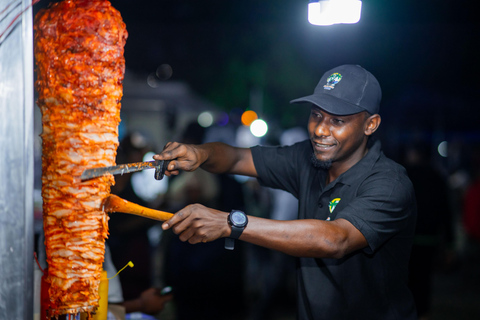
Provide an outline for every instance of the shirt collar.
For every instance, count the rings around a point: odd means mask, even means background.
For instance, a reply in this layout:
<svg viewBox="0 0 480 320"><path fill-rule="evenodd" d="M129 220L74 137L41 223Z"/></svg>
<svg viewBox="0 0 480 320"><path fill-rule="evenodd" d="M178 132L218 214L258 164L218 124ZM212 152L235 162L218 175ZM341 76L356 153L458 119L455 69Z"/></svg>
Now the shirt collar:
<svg viewBox="0 0 480 320"><path fill-rule="evenodd" d="M381 152L381 142L371 137L367 143L368 151L366 155L359 161L354 165L342 174L334 181L330 185L334 185L337 183L341 183L347 185L351 185L355 183L359 177L370 171L380 156Z"/></svg>

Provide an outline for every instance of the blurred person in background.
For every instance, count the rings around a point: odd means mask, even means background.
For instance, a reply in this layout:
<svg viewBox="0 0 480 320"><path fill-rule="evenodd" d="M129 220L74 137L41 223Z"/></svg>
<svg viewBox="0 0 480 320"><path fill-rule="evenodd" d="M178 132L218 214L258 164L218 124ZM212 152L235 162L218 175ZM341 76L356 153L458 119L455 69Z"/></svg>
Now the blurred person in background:
<svg viewBox="0 0 480 320"><path fill-rule="evenodd" d="M433 274L440 261L447 261L449 256L453 254L454 234L454 228L453 217L449 201L449 193L447 181L432 165L429 145L425 143L413 143L405 147L403 164L415 189L418 213L414 239L409 266L409 285L414 296L419 319L426 320L431 314Z"/></svg>
<svg viewBox="0 0 480 320"><path fill-rule="evenodd" d="M477 146L474 150L472 157L472 178L465 192L464 196L462 222L467 238L465 258L466 260L480 261L480 147Z"/></svg>
<svg viewBox="0 0 480 320"><path fill-rule="evenodd" d="M141 295L142 292L152 286L151 265L151 248L148 236L148 230L152 225L151 221L142 217L117 212L109 215L109 236L106 242L109 246L111 251L113 263L118 270L130 261L134 262L135 268L125 270L122 274L122 286L125 299L133 299ZM116 163L119 164L139 162L143 161L143 157L151 148L145 135L137 131L128 134L121 140L117 153ZM112 186L111 193L131 202L148 207L148 203L135 193L132 183L132 174L125 174L123 175L115 175L115 185Z"/></svg>
<svg viewBox="0 0 480 320"><path fill-rule="evenodd" d="M210 242L224 237L226 249L233 249L239 244L237 239L278 251L297 257L297 319L394 319L417 319L413 298L407 284L408 264L415 229L416 211L414 190L404 168L386 157L381 150L380 142L372 137L380 125L381 119L379 113L381 91L379 83L371 73L358 65L343 65L328 71L322 76L312 95L297 99L292 103L310 103L311 111L308 123L309 139L290 146L238 148L221 143L195 145L172 142L159 154L153 157L159 160L171 160L166 175L175 175L182 171L194 171L200 167L208 172L239 174L257 178L265 186L282 189L293 194L299 201L299 219L286 221L274 220L250 216L233 207L230 212L209 208L199 204L190 205L180 210L170 219L163 223L164 230L173 230L180 240L193 244ZM239 273L230 273L232 278L238 277ZM223 295L230 295L227 289Z"/></svg>
<svg viewBox="0 0 480 320"><path fill-rule="evenodd" d="M119 320L125 319L126 315L131 314L138 319L142 319L143 315L158 316L163 310L166 304L174 298L173 294L170 290L162 290L161 288L151 287L141 292L139 296L125 300L123 296L123 292L121 284L121 274L117 274L117 270L113 264L111 254L108 245L105 246L105 257L103 265L103 269L107 272L108 284L108 304L109 316L112 315ZM167 289L171 288L163 288Z"/></svg>
<svg viewBox="0 0 480 320"><path fill-rule="evenodd" d="M169 232L163 232L163 257L164 261L163 272L164 283L172 287L175 295L174 312L176 320L204 319L229 320L239 319L244 308L243 275L232 278L231 274L242 274L242 251L234 252L224 251L222 241L214 241L196 246L180 241L178 237ZM201 170L190 173L183 173L171 179L169 185L162 208L167 211L174 212L190 204L197 203L223 210L225 205L224 201L228 201L227 205L243 206L242 193L233 180L225 176L218 176ZM181 138L181 142L194 145L202 143L206 130L195 121L186 126Z"/></svg>
<svg viewBox="0 0 480 320"><path fill-rule="evenodd" d="M287 312L295 308L295 302L291 298L295 281L295 261L293 257L282 252L266 249L258 246L261 256L258 260L261 265L257 268L260 269L262 282L257 284L259 291L259 296L254 302L253 308L250 318L252 320L258 320L275 319L275 314ZM271 203L268 218L276 220L293 220L298 218L298 200L289 192L279 189L268 188ZM309 138L305 128L299 127L293 127L282 132L279 137L279 144L285 146L289 146ZM257 272L254 276L258 278L259 274Z"/></svg>

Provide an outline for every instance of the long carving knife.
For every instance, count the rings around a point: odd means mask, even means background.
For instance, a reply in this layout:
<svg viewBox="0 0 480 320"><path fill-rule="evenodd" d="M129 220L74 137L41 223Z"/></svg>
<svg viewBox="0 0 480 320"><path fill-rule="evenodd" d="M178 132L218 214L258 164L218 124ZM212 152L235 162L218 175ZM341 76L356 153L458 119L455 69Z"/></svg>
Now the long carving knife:
<svg viewBox="0 0 480 320"><path fill-rule="evenodd" d="M93 168L87 169L82 172L81 179L83 181L109 174L115 175L119 174L123 175L124 174L141 171L147 169L155 169L155 176L154 174L156 180L162 180L164 176L167 166L170 161L158 160L153 161L141 162L134 163L124 164L114 166Z"/></svg>

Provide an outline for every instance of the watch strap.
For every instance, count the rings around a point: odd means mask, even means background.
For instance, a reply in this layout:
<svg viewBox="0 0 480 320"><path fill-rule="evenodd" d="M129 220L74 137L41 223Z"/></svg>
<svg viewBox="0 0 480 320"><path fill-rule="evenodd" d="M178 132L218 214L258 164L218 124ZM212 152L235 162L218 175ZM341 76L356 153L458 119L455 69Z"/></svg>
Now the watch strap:
<svg viewBox="0 0 480 320"><path fill-rule="evenodd" d="M225 249L230 250L234 250L235 240L236 239L230 238L226 238L225 241Z"/></svg>
<svg viewBox="0 0 480 320"><path fill-rule="evenodd" d="M245 228L246 224L247 221L248 223L248 219L247 218L245 223L242 227L236 226L234 225L230 219L230 215L236 211L240 212L244 215L245 215L242 211L234 210L232 210L232 211L229 215L227 220L231 227L231 233L229 237L225 239L225 249L230 250L234 250L235 242L235 240L239 238Z"/></svg>
<svg viewBox="0 0 480 320"><path fill-rule="evenodd" d="M240 228L232 225L231 228L231 233L230 238L237 239L239 238L242 233L244 229L244 227Z"/></svg>

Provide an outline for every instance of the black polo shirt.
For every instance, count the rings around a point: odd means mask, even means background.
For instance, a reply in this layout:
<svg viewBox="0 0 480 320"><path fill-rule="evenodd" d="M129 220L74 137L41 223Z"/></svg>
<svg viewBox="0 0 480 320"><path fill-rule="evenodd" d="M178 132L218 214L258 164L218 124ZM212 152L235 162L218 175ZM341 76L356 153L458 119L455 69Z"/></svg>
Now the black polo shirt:
<svg viewBox="0 0 480 320"><path fill-rule="evenodd" d="M416 216L416 207L413 187L403 167L386 157L381 151L380 141L371 142L369 151L365 157L331 183L326 185L327 171L315 168L311 163L312 147L308 139L292 146L280 147L255 147L251 149L260 183L265 186L287 190L299 199L299 219L335 220L340 218L348 220L364 235L368 243L368 247L350 254L342 259L329 259L301 258L297 259L298 319L327 320L380 319L417 319L413 300L407 285L408 262L413 238Z"/></svg>

